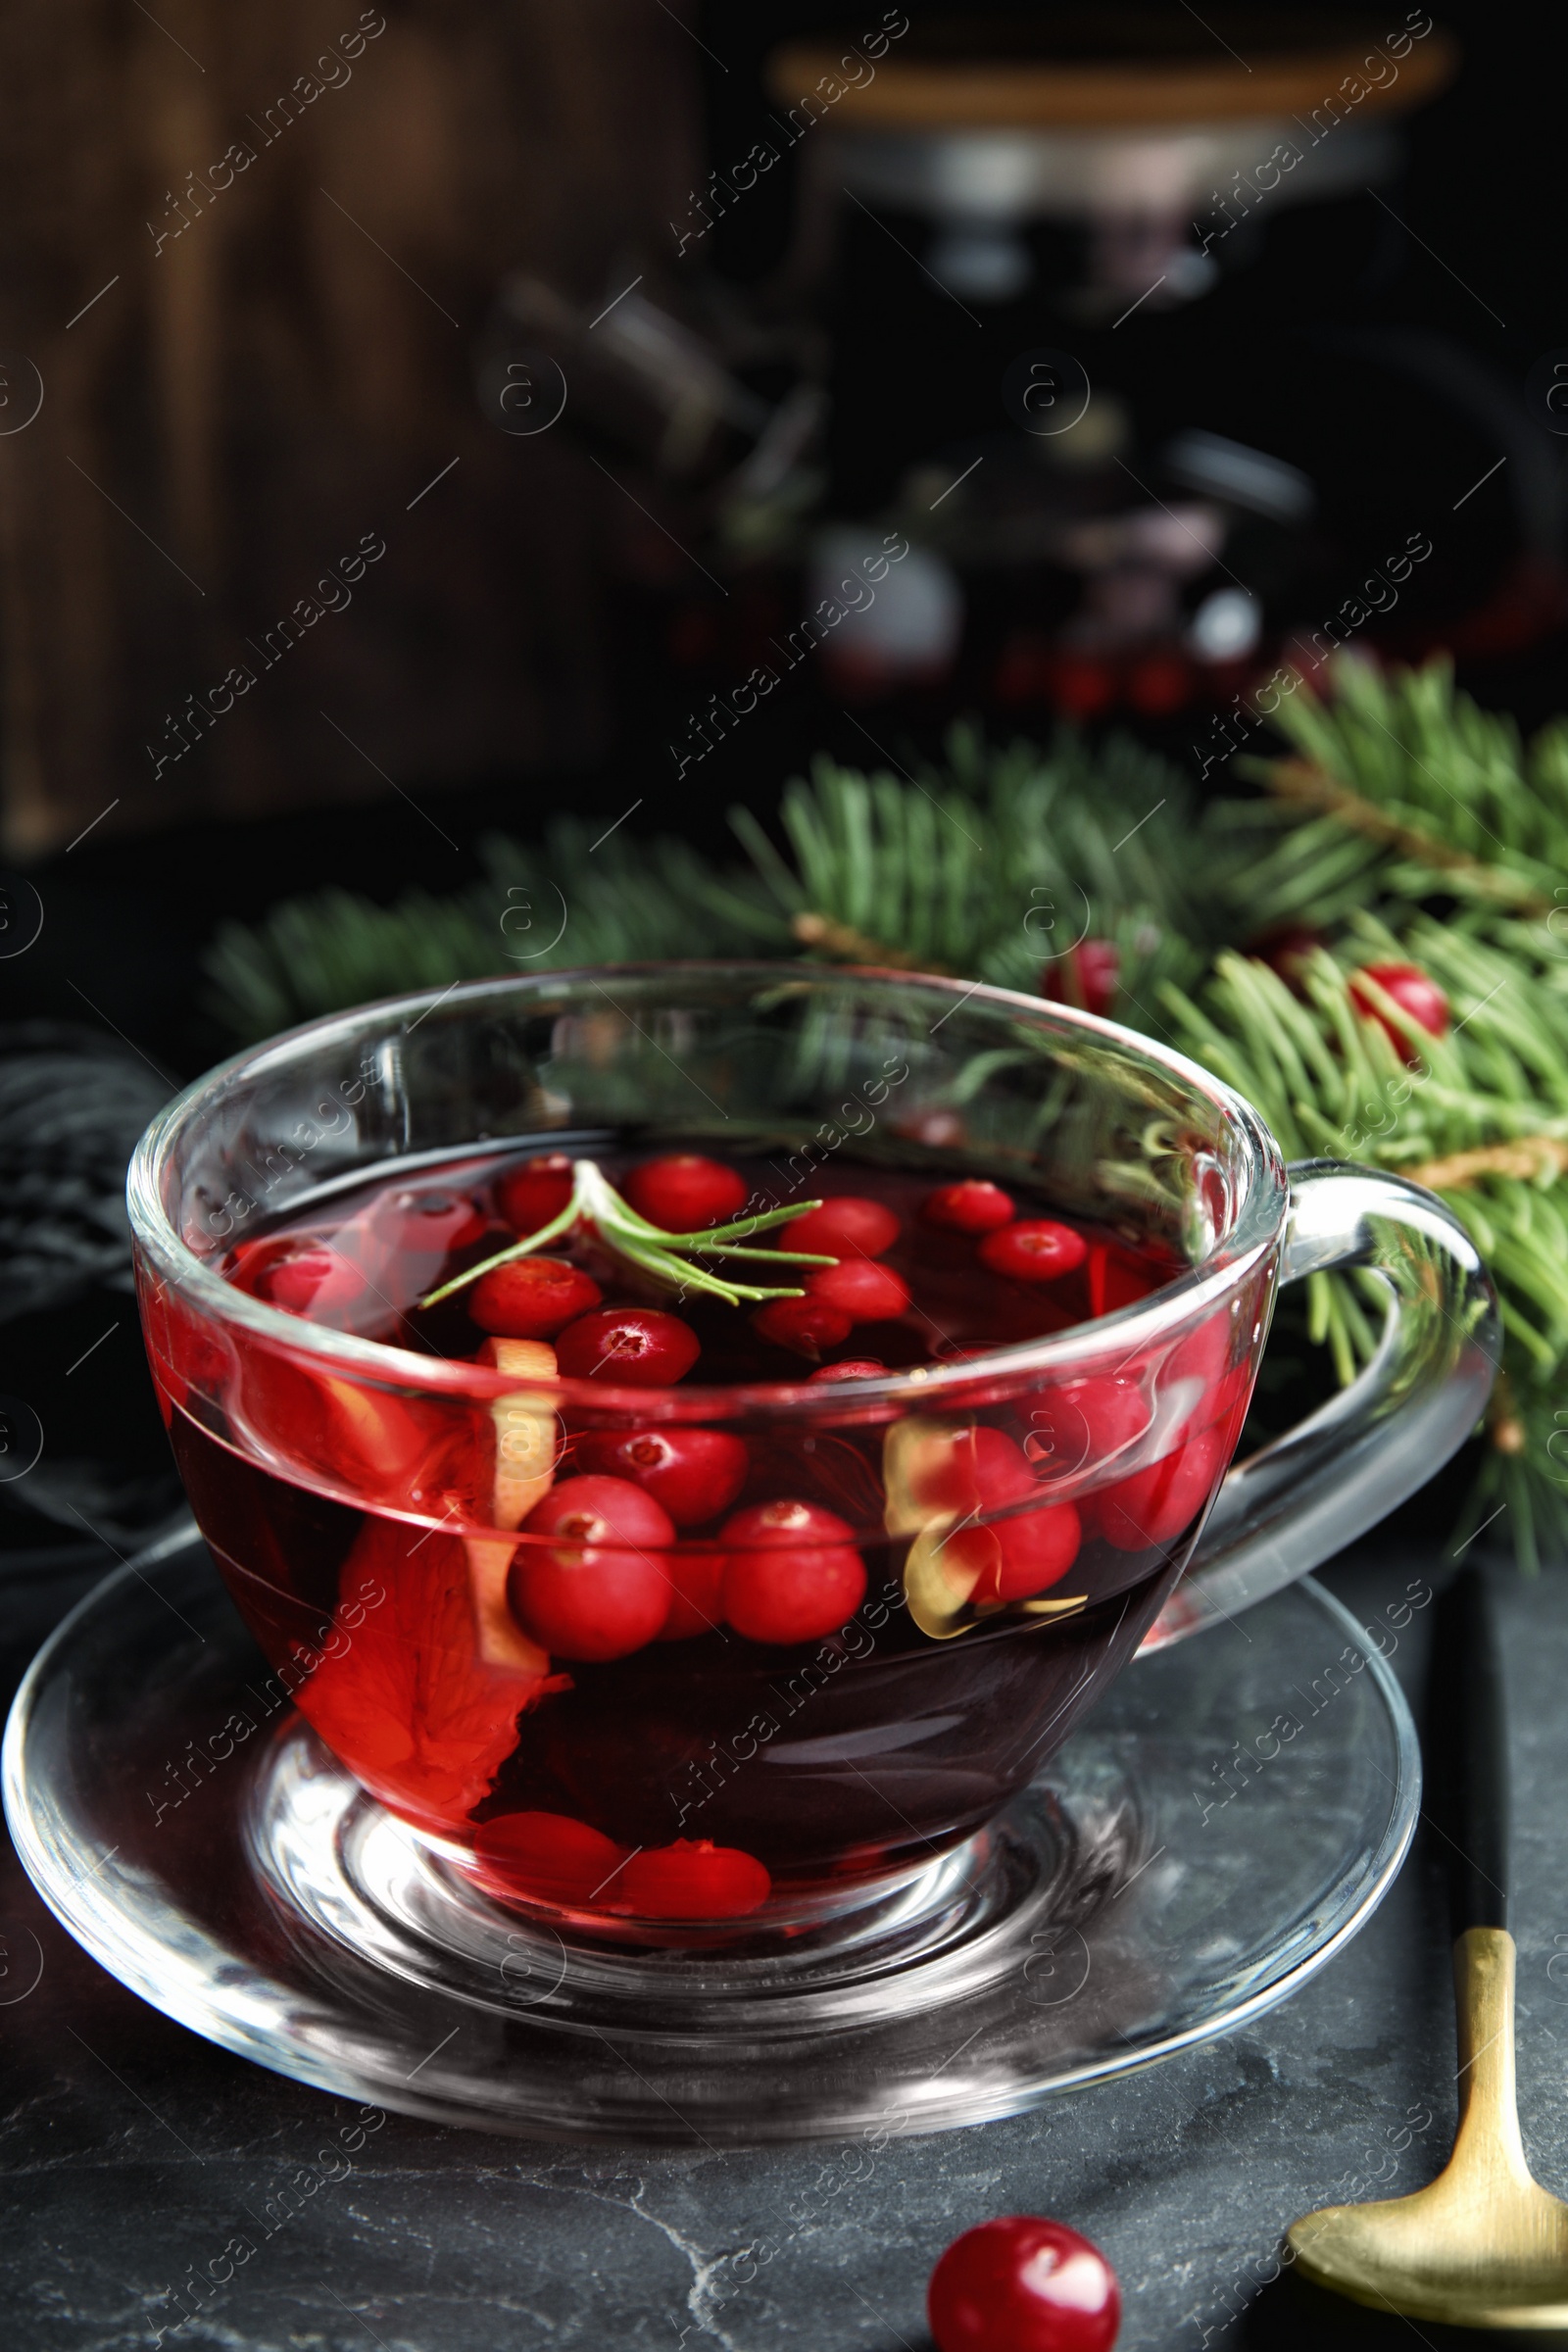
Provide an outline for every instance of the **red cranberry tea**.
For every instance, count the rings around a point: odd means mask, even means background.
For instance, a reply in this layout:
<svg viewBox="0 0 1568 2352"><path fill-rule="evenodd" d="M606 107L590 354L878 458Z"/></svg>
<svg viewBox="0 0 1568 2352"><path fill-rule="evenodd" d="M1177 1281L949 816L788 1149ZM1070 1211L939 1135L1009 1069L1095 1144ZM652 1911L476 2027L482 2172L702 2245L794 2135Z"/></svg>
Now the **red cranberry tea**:
<svg viewBox="0 0 1568 2352"><path fill-rule="evenodd" d="M332 1196L231 1250L222 1268L237 1287L294 1316L426 1358L410 1390L334 1371L318 1350L253 1340L217 1364L199 1328L168 1315L152 1340L179 1461L199 1521L248 1621L313 1725L360 1779L407 1821L446 1841L493 1892L627 1934L820 1914L822 1900L906 1875L969 1835L1026 1781L1152 1623L1236 1444L1257 1351L1261 1291L1139 1353L1107 1346L1020 1397L1016 1375L986 1381L991 1351L1080 1327L1152 1294L1184 1270L1168 1253L988 1182L838 1161L815 1205L783 1195L769 1162L469 1156ZM887 1393L886 1377L958 1366L928 1412ZM450 1394L431 1382L432 1358L455 1367Z"/></svg>

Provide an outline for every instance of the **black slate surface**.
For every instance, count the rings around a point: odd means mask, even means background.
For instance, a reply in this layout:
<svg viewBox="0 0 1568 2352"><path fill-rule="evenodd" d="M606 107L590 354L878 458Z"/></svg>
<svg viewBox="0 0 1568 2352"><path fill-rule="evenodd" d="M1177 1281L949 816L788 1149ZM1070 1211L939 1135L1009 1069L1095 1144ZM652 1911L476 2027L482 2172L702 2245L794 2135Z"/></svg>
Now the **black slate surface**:
<svg viewBox="0 0 1568 2352"><path fill-rule="evenodd" d="M1452 2014L1442 1862L1425 1833L1396 1888L1366 1930L1302 1991L1249 2031L1123 2080L1058 2099L1035 2115L935 2138L716 2155L536 2147L389 2117L369 2132L354 2107L260 2071L176 2028L107 1977L52 1921L7 1848L0 1889L0 2342L51 2352L130 2352L165 2340L196 2352L512 2352L513 2347L764 2352L925 2352L924 2280L943 2246L965 2226L1008 2210L1053 2214L1089 2232L1116 2264L1125 2299L1122 2352L1201 2352L1201 2347L1458 2344L1447 2331L1367 2317L1274 2275L1283 2226L1317 2202L1414 2188L1446 2158L1455 2110ZM1568 1898L1560 1792L1568 1776L1568 1592L1559 1574L1532 1583L1495 1569L1513 1729L1520 2098L1526 2146L1545 2184L1568 2191ZM1447 1570L1436 1551L1389 1535L1339 1561L1325 1579L1363 1617ZM0 1590L0 1634L12 1683L55 1614L83 1588L77 1579L13 1577ZM1430 1611L1404 1634L1393 1666L1419 1698ZM216 2292L179 2291L237 2238L255 2248Z"/></svg>

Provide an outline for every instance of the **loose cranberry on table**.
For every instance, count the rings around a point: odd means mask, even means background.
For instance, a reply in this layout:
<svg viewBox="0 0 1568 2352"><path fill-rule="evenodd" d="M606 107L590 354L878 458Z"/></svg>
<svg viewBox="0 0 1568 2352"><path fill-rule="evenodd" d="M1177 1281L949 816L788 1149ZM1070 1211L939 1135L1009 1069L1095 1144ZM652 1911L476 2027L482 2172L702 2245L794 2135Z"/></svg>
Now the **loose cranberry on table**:
<svg viewBox="0 0 1568 2352"><path fill-rule="evenodd" d="M466 1296L469 1314L482 1330L496 1336L523 1339L551 1339L576 1318L599 1306L603 1296L597 1284L583 1271L567 1262L546 1257L526 1257L494 1268L474 1283Z"/></svg>
<svg viewBox="0 0 1568 2352"><path fill-rule="evenodd" d="M730 1508L745 1483L750 1456L744 1440L724 1431L673 1428L667 1430L591 1431L579 1436L574 1449L578 1468L636 1482L665 1509L678 1529L699 1524Z"/></svg>
<svg viewBox="0 0 1568 2352"><path fill-rule="evenodd" d="M502 1179L496 1196L501 1216L520 1235L536 1232L563 1212L571 1198L573 1187L573 1162L564 1154L557 1153L530 1158Z"/></svg>
<svg viewBox="0 0 1568 2352"><path fill-rule="evenodd" d="M480 1863L526 1883L527 1890L540 1899L564 1904L584 1904L614 1879L627 1850L586 1823L566 1816L534 1811L500 1816L481 1825L474 1834L474 1853Z"/></svg>
<svg viewBox="0 0 1568 2352"><path fill-rule="evenodd" d="M814 1270L806 1276L805 1287L808 1298L823 1300L850 1316L853 1322L893 1320L906 1311L911 1300L907 1284L892 1269L865 1257L848 1256L833 1266Z"/></svg>
<svg viewBox="0 0 1568 2352"><path fill-rule="evenodd" d="M628 1480L587 1475L559 1481L529 1514L508 1579L509 1605L525 1630L550 1653L575 1660L601 1662L629 1654L656 1638L667 1618L671 1592L662 1552L674 1542L675 1529L666 1511L641 1488ZM557 1545L527 1540L547 1537L562 1539Z"/></svg>
<svg viewBox="0 0 1568 2352"><path fill-rule="evenodd" d="M619 1186L625 1198L642 1217L670 1233L691 1233L737 1218L750 1196L746 1182L736 1171L711 1159L693 1154L673 1154L647 1162L629 1171Z"/></svg>
<svg viewBox="0 0 1568 2352"><path fill-rule="evenodd" d="M663 1310L632 1306L604 1308L586 1314L561 1331L557 1344L558 1368L565 1378L600 1378L618 1384L649 1387L670 1385L680 1380L697 1360L701 1347L696 1335L681 1319Z"/></svg>
<svg viewBox="0 0 1568 2352"><path fill-rule="evenodd" d="M939 1187L928 1196L921 1210L924 1221L939 1228L965 1234L988 1234L1010 1223L1015 1214L1013 1200L999 1187L985 1180L966 1179Z"/></svg>
<svg viewBox="0 0 1568 2352"><path fill-rule="evenodd" d="M1417 965L1400 962L1381 962L1367 966L1349 981L1349 996L1360 1014L1379 1025L1405 1062L1413 1064L1421 1058L1410 1038L1374 1000L1370 990L1357 984L1362 978L1375 984L1420 1028L1437 1039L1446 1035L1449 1024L1449 1004L1445 991Z"/></svg>
<svg viewBox="0 0 1568 2352"><path fill-rule="evenodd" d="M979 1257L991 1271L1008 1277L1035 1283L1053 1281L1077 1269L1088 1255L1088 1246L1083 1236L1072 1228L1051 1219L1018 1220L988 1235L979 1248Z"/></svg>
<svg viewBox="0 0 1568 2352"><path fill-rule="evenodd" d="M822 1298L807 1297L772 1299L753 1313L750 1319L753 1330L765 1341L814 1360L849 1338L853 1325L852 1316L840 1306Z"/></svg>
<svg viewBox="0 0 1568 2352"><path fill-rule="evenodd" d="M848 1523L818 1504L782 1498L742 1510L726 1522L719 1537L728 1550L722 1589L723 1612L730 1625L747 1639L778 1646L823 1639L849 1621L865 1595L866 1572Z"/></svg>
<svg viewBox="0 0 1568 2352"><path fill-rule="evenodd" d="M863 1197L838 1196L791 1222L780 1233L780 1247L791 1251L880 1258L898 1238L902 1228L898 1216L882 1202Z"/></svg>
<svg viewBox="0 0 1568 2352"><path fill-rule="evenodd" d="M739 1849L716 1846L710 1840L679 1841L667 1847L648 1849L631 1857L607 1894L607 1902L617 1911L648 1918L694 1921L742 1917L761 1907L771 1890L771 1877L760 1861Z"/></svg>
<svg viewBox="0 0 1568 2352"><path fill-rule="evenodd" d="M1114 2272L1100 2250L1082 2234L1051 2219L1017 2216L989 2221L961 2234L944 2253L931 2275L927 2303L930 2328L940 2352L1109 2352L1119 2330L1120 2297Z"/></svg>

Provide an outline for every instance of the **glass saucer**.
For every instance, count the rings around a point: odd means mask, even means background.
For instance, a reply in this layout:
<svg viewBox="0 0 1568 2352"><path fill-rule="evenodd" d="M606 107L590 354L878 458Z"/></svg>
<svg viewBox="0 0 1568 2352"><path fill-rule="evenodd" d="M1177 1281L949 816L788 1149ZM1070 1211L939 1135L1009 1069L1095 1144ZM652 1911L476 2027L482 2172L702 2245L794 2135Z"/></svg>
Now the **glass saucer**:
<svg viewBox="0 0 1568 2352"><path fill-rule="evenodd" d="M866 1907L804 1935L742 1938L722 1950L628 1952L573 1938L492 1902L358 1789L272 1688L197 1538L172 1539L110 1578L61 1625L23 1682L5 1734L4 1801L20 1855L48 1904L98 1962L154 2005L220 2045L331 2092L453 2124L543 2136L709 2144L931 2131L999 2117L1241 2027L1289 1994L1363 1924L1398 1871L1419 1808L1419 1753L1413 1723L1394 1678L1344 1608L1308 1579L1199 1640L1134 1662L1026 1793L977 1838Z"/></svg>

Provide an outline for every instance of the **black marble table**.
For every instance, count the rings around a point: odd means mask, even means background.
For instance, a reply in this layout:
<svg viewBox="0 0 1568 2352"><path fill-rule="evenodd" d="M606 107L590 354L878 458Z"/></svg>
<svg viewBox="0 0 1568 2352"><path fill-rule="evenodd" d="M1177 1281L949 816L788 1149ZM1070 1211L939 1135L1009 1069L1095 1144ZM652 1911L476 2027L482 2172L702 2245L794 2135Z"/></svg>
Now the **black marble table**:
<svg viewBox="0 0 1568 2352"><path fill-rule="evenodd" d="M1201 2347L1459 2343L1448 2331L1367 2317L1275 2275L1282 2228L1315 2203L1416 2187L1446 2159L1456 2110L1453 2030L1442 1861L1425 1831L1396 1888L1363 1933L1289 2003L1236 2035L1006 2123L886 2145L675 2155L523 2144L390 2117L368 2134L356 2109L212 2048L124 1991L76 1947L35 1896L8 1848L0 1896L0 2342L41 2352L130 2352L165 2340L196 2352L927 2352L923 2286L936 2255L965 2226L1009 2210L1055 2215L1094 2236L1117 2266L1126 2304L1121 2352L1201 2352ZM1568 2191L1568 1892L1559 1794L1568 1779L1568 1587L1560 1573L1531 1583L1495 1567L1512 1714L1521 2109L1526 2145L1544 2183ZM1362 1618L1448 1568L1437 1550L1398 1533L1371 1539L1325 1575ZM13 1683L43 1631L80 1588L81 1572L0 1584L0 1637ZM1411 1621L1392 1663L1419 1700L1430 1610ZM203 2297L180 2285L223 2261L235 2240L233 2278Z"/></svg>

